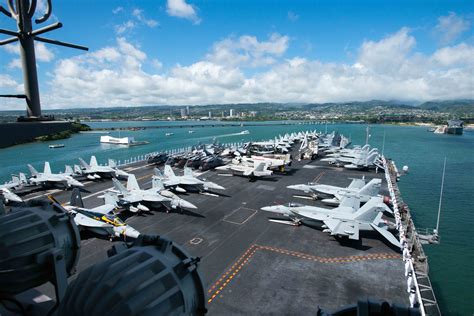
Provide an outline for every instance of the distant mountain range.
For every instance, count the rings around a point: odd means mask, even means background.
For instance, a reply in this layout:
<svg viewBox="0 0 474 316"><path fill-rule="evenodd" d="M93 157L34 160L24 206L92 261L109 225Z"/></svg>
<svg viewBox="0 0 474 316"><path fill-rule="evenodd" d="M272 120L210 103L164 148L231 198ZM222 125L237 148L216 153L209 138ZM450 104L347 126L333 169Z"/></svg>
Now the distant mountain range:
<svg viewBox="0 0 474 316"><path fill-rule="evenodd" d="M431 101L422 103L418 107L425 109L430 110L441 112L451 112L455 111L457 112L474 113L474 100L467 99L465 100L458 100L436 101Z"/></svg>

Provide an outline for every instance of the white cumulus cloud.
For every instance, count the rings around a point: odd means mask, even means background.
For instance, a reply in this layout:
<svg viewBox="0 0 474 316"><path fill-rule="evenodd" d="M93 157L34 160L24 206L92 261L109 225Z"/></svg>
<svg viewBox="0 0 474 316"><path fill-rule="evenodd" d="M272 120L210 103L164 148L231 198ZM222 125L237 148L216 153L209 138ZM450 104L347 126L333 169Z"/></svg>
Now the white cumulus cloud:
<svg viewBox="0 0 474 316"><path fill-rule="evenodd" d="M132 15L139 21L146 25L147 26L152 28L157 26L159 24L158 21L151 19L147 19L144 15L143 10L137 8L132 11Z"/></svg>
<svg viewBox="0 0 474 316"><path fill-rule="evenodd" d="M470 28L470 22L452 12L451 12L446 16L442 16L438 18L438 23L435 28L435 34L439 37L441 44L445 45L450 43L457 39L461 34Z"/></svg>
<svg viewBox="0 0 474 316"><path fill-rule="evenodd" d="M194 24L198 24L202 21L201 20L198 16L196 10L194 6L189 4L184 0L167 0L167 11L168 15L187 19L193 21Z"/></svg>
<svg viewBox="0 0 474 316"><path fill-rule="evenodd" d="M243 35L236 39L232 38L225 39L214 44L211 52L207 55L207 59L215 63L231 66L244 65L253 67L264 66L272 64L276 61L276 57L283 55L286 51L289 45L289 37L274 33L270 37L267 41L259 41L255 36Z"/></svg>
<svg viewBox="0 0 474 316"><path fill-rule="evenodd" d="M251 35L228 38L215 43L204 57L188 65L176 65L166 70L156 56L149 56L136 44L123 37L117 38L115 44L83 55L59 60L51 73L48 93L43 93L47 98L47 107L90 107L171 104L169 105L251 102L331 102L379 99L419 100L474 98L474 47L466 43L443 47L429 54L422 54L416 51L416 40L407 28L403 28L378 40L367 40L360 44L357 57L350 63L323 62L317 59L285 56L290 43L287 36L274 34L263 40ZM9 77L2 76L3 86L19 86ZM266 67L253 68L257 65Z"/></svg>

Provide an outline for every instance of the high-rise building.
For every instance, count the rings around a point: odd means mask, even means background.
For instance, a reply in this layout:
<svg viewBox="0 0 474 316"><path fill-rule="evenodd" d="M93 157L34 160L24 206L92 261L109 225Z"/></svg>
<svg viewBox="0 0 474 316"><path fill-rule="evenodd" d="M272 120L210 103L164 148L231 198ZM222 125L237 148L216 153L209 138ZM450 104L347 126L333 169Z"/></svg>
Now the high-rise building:
<svg viewBox="0 0 474 316"><path fill-rule="evenodd" d="M186 116L186 109L182 108L181 111L181 118L186 118L187 114Z"/></svg>
<svg viewBox="0 0 474 316"><path fill-rule="evenodd" d="M228 116L233 117L234 115L234 110L232 109L230 109L230 115Z"/></svg>
<svg viewBox="0 0 474 316"><path fill-rule="evenodd" d="M186 116L189 116L190 114L189 106L186 106Z"/></svg>
<svg viewBox="0 0 474 316"><path fill-rule="evenodd" d="M209 120L210 119L212 118L212 114L211 111L209 111L208 116Z"/></svg>

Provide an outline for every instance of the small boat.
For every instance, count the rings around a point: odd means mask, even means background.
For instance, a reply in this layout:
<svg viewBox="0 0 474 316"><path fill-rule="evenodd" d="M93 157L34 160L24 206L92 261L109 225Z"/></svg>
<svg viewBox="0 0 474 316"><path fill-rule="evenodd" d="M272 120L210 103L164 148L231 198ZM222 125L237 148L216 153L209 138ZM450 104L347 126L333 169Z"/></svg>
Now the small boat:
<svg viewBox="0 0 474 316"><path fill-rule="evenodd" d="M174 133L166 133L165 136L170 136L174 135Z"/></svg>
<svg viewBox="0 0 474 316"><path fill-rule="evenodd" d="M50 147L48 148L52 149L65 147L65 145L63 144L52 144L48 146Z"/></svg>
<svg viewBox="0 0 474 316"><path fill-rule="evenodd" d="M242 135L246 135L251 133L247 130L242 131L239 133Z"/></svg>
<svg viewBox="0 0 474 316"><path fill-rule="evenodd" d="M188 133L191 134L195 132L196 131L190 130L189 129Z"/></svg>

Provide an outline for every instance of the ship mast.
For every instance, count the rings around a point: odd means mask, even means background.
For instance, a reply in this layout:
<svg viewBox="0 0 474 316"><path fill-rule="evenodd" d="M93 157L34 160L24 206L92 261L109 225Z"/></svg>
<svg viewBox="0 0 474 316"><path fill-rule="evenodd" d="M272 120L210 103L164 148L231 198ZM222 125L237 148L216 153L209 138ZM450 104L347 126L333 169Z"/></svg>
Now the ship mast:
<svg viewBox="0 0 474 316"><path fill-rule="evenodd" d="M37 7L37 0L7 0L8 10L0 5L0 12L12 19L16 20L18 31L0 29L0 33L11 36L11 37L0 41L0 46L15 42L19 42L20 53L22 64L24 83L24 95L0 95L0 97L21 98L26 99L27 107L27 118L30 120L41 120L41 107L37 73L34 41L39 41L45 43L68 47L83 50L88 50L87 47L50 39L40 36L45 33L62 27L62 23L57 22L41 28L34 30L32 20ZM52 12L52 5L51 0L46 0L46 11L42 17L34 20L37 25L48 20Z"/></svg>

